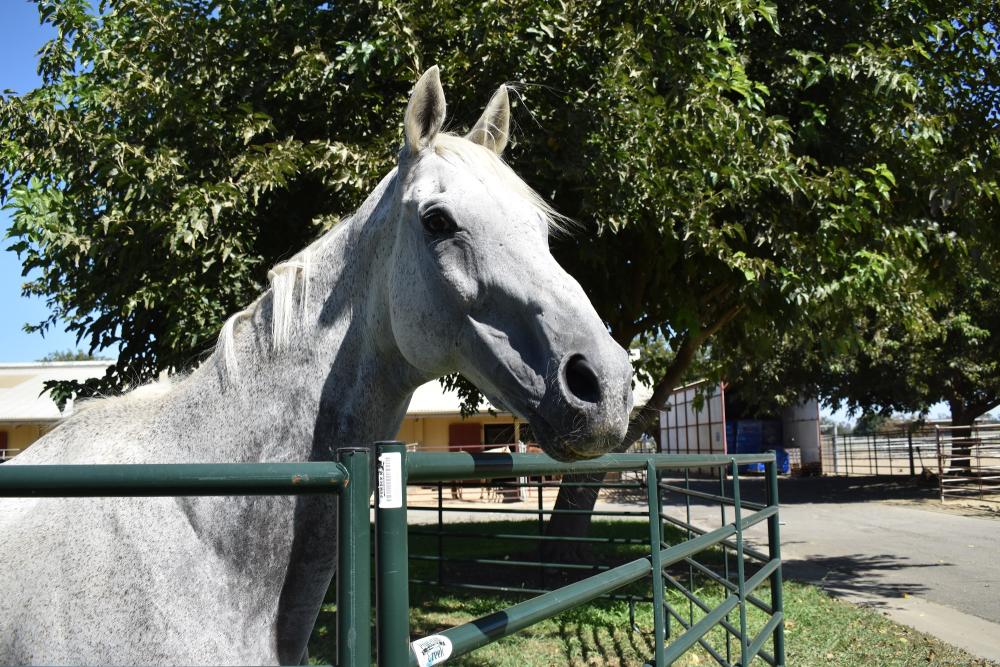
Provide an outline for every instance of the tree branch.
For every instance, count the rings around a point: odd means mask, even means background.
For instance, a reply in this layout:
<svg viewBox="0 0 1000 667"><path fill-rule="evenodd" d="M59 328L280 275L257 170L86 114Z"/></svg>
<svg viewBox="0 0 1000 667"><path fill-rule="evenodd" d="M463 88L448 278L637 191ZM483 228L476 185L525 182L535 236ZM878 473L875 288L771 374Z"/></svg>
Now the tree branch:
<svg viewBox="0 0 1000 667"><path fill-rule="evenodd" d="M693 360L698 350L705 341L734 319L743 309L743 304L736 304L723 313L712 325L693 336L686 334L670 366L654 387L652 395L644 405L635 409L625 436L620 448L627 448L655 423L666 402L680 382Z"/></svg>

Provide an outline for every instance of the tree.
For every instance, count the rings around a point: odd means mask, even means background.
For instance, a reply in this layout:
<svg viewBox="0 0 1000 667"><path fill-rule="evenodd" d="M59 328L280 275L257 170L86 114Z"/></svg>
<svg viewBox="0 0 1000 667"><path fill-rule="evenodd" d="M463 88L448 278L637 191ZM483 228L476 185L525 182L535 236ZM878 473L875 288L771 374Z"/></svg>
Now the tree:
<svg viewBox="0 0 1000 667"><path fill-rule="evenodd" d="M915 0L886 7L872 0L847 9L840 2L783 9L755 0L718 3L684 0L665 10L661 3L562 3L537 0L477 5L455 2L348 3L334 7L310 2L110 1L97 15L80 0L43 0L38 6L60 35L41 52L42 88L0 103L0 195L14 212L13 246L39 275L25 290L47 298L53 313L38 329L64 322L95 350L120 343L121 355L108 377L76 391L112 391L166 369L187 367L210 348L223 319L263 289L267 268L348 213L394 161L400 112L416 74L433 62L443 66L452 117L472 119L498 81L516 81L521 132L507 157L527 181L580 224L576 233L553 241L554 252L583 285L618 342L663 340L671 355L640 359L640 369L655 375L653 405L661 404L708 341L721 335L752 342L743 348L761 356L770 349L756 331L786 330L823 317L841 322L864 310L919 313L928 271L917 258L948 243L947 234L918 217L888 215L899 187L891 165L932 150L941 126L912 64L932 58L923 35L963 11L955 1L929 11ZM630 438L650 427L652 411L635 418ZM776 31L776 16L792 16Z"/></svg>
<svg viewBox="0 0 1000 667"><path fill-rule="evenodd" d="M86 361L108 359L105 357L96 357L90 353L80 350L67 349L63 351L50 352L37 361L42 362Z"/></svg>
<svg viewBox="0 0 1000 667"><path fill-rule="evenodd" d="M98 17L79 0L46 0L39 9L60 35L41 52L42 89L3 102L2 193L15 214L11 234L28 270L42 271L25 291L48 298L53 314L38 329L63 321L95 350L121 342L119 362L100 387L104 392L168 368L184 368L211 346L221 321L262 289L267 268L346 214L394 159L400 109L415 74L431 61L441 63L451 82L456 117L469 116L498 80L525 80L520 97L539 131L525 132L509 157L530 181L584 228L556 249L584 284L619 341L628 346L636 336L662 335L675 351L674 362L657 384L659 394L667 393L701 344L738 315L779 317L824 284L870 274L870 266L851 261L862 247L890 268L903 249L894 237L872 247L869 230L888 184L880 168L828 170L790 151L791 129L784 117L767 113L768 87L749 78L735 36L773 32L774 8L746 1L720 6L695 4L662 14L647 7L569 6L534 1L471 9L460 2L424 12L421 3L318 8L312 3L110 2Z"/></svg>
<svg viewBox="0 0 1000 667"><path fill-rule="evenodd" d="M765 93L763 104L769 118L784 118L788 124L788 153L805 169L790 171L788 178L814 178L789 195L766 188L746 193L736 204L712 212L718 227L738 221L754 241L748 255L765 258L757 284L726 283L732 274L708 270L713 260L699 255L674 263L682 292L694 295L724 294L738 313L717 329L718 318L703 318L701 326L685 328L685 312L664 310L685 302L660 295L658 308L641 305L637 313L664 312L672 348L678 351L676 374L664 374L653 401L664 397L677 383L683 367L708 332L712 337L708 376L745 382L760 389L759 403L775 406L798 400L802 393L819 395L818 366L831 357L856 361L870 346L864 321L894 322L910 331L932 330L945 289L968 246L966 236L996 237L990 222L996 219L996 112L1000 83L996 79L996 3L983 3L970 10L964 3L841 3L784 3L779 6L780 34L760 24L730 35L746 63L746 77ZM567 508L593 507L594 492L565 490L556 506ZM580 532L586 516L563 518L566 535ZM976 200L967 212L952 206L957 191ZM609 276L595 273L611 293L622 286ZM927 365L937 372L949 367L946 357ZM652 420L633 420L632 436ZM864 189L865 178L870 178L874 189ZM829 239L827 235L848 235L848 239ZM639 247L656 247L648 240Z"/></svg>
<svg viewBox="0 0 1000 667"><path fill-rule="evenodd" d="M877 308L848 308L799 327L769 331L774 352L769 359L742 354L746 340L726 340L728 376L753 378L767 395L789 403L801 394L818 395L867 413L924 412L941 400L950 404L953 425L965 426L1000 403L1000 325L996 287L1000 262L998 174L1000 70L997 66L997 4L992 2L954 8L947 18L926 21L908 31L896 31L898 44L909 38L918 56L901 60L920 83L920 94L907 104L912 122L896 132L880 131L881 139L859 142L857 129L839 137L852 118L840 100L856 100L858 93L836 88L809 101L828 118L838 117L831 130L839 135L817 134L836 149L840 159L868 153L887 163L899 185L884 210L886 219L906 218L941 233L946 242L927 247L920 266L932 279L920 283L918 308L900 312ZM834 62L811 47L799 59ZM801 44L822 44L815 33ZM854 331L853 336L829 335L836 330Z"/></svg>

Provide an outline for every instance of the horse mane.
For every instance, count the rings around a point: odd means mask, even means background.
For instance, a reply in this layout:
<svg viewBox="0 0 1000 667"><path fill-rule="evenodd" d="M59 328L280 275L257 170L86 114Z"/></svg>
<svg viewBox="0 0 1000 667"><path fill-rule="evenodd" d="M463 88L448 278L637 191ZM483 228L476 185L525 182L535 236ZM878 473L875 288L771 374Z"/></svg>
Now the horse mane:
<svg viewBox="0 0 1000 667"><path fill-rule="evenodd" d="M270 288L247 307L229 317L221 329L215 351L221 358L226 381L232 386L238 379L238 366L235 350L235 328L240 321L253 316L262 300L269 292L272 296L271 320L272 336L271 346L274 352L279 353L287 349L291 339L296 313L301 319L305 319L308 302L311 267L311 258L310 251L316 244L311 244L290 259L274 266L267 274ZM295 299L295 286L300 286L299 299Z"/></svg>
<svg viewBox="0 0 1000 667"><path fill-rule="evenodd" d="M303 321L307 315L312 250L321 243L324 236L288 260L275 265L268 273L270 288L247 307L229 317L221 329L215 350L221 360L224 380L231 386L238 381L238 363L235 351L235 327L243 320L252 316L268 292L272 295L271 323L272 327L272 350L278 354L289 346L297 314ZM561 235L569 232L572 221L558 212L525 182L493 151L457 135L442 132L435 137L433 148L436 154L446 160L459 162L482 182L494 187L501 187L527 200L544 220L551 235ZM370 212L363 204L354 215L335 226L335 230L348 221ZM391 178L391 173L380 184L376 191ZM298 293L299 299L295 298L297 285L301 288Z"/></svg>
<svg viewBox="0 0 1000 667"><path fill-rule="evenodd" d="M454 134L441 132L437 135L432 146L437 155L447 160L457 160L465 166L470 168L470 172L482 182L493 187L500 186L525 199L533 206L546 222L550 235L568 235L574 222L555 210L544 198L524 182L510 166L495 152L481 145ZM491 177L491 181L486 180Z"/></svg>

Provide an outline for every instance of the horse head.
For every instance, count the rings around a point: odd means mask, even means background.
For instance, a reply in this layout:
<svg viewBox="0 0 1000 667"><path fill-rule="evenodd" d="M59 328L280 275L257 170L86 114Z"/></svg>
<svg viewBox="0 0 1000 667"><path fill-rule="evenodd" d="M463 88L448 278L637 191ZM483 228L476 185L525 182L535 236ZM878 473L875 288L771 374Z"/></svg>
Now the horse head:
<svg viewBox="0 0 1000 667"><path fill-rule="evenodd" d="M404 118L405 144L400 153L396 193L398 213L389 300L392 335L407 361L431 378L458 371L471 380L493 404L530 421L533 432L546 452L561 461L597 456L622 443L632 405L631 366L627 352L614 341L577 281L562 269L549 251L548 236L560 217L499 158L508 140L510 110L506 86L501 86L472 130L463 137L442 132L446 106L437 66L424 73L413 90Z"/></svg>

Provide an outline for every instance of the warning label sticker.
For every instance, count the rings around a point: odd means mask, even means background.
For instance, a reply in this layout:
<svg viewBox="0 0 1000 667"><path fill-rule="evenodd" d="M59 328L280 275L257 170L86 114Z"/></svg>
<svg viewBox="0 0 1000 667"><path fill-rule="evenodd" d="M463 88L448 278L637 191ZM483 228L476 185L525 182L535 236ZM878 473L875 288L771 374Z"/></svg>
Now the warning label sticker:
<svg viewBox="0 0 1000 667"><path fill-rule="evenodd" d="M402 476L402 464L401 453L384 453L379 456L378 463L378 500L379 507L388 509L399 508L403 507Z"/></svg>
<svg viewBox="0 0 1000 667"><path fill-rule="evenodd" d="M433 635L413 641L411 645L419 666L426 667L442 663L452 654L452 643L448 638L442 635Z"/></svg>

